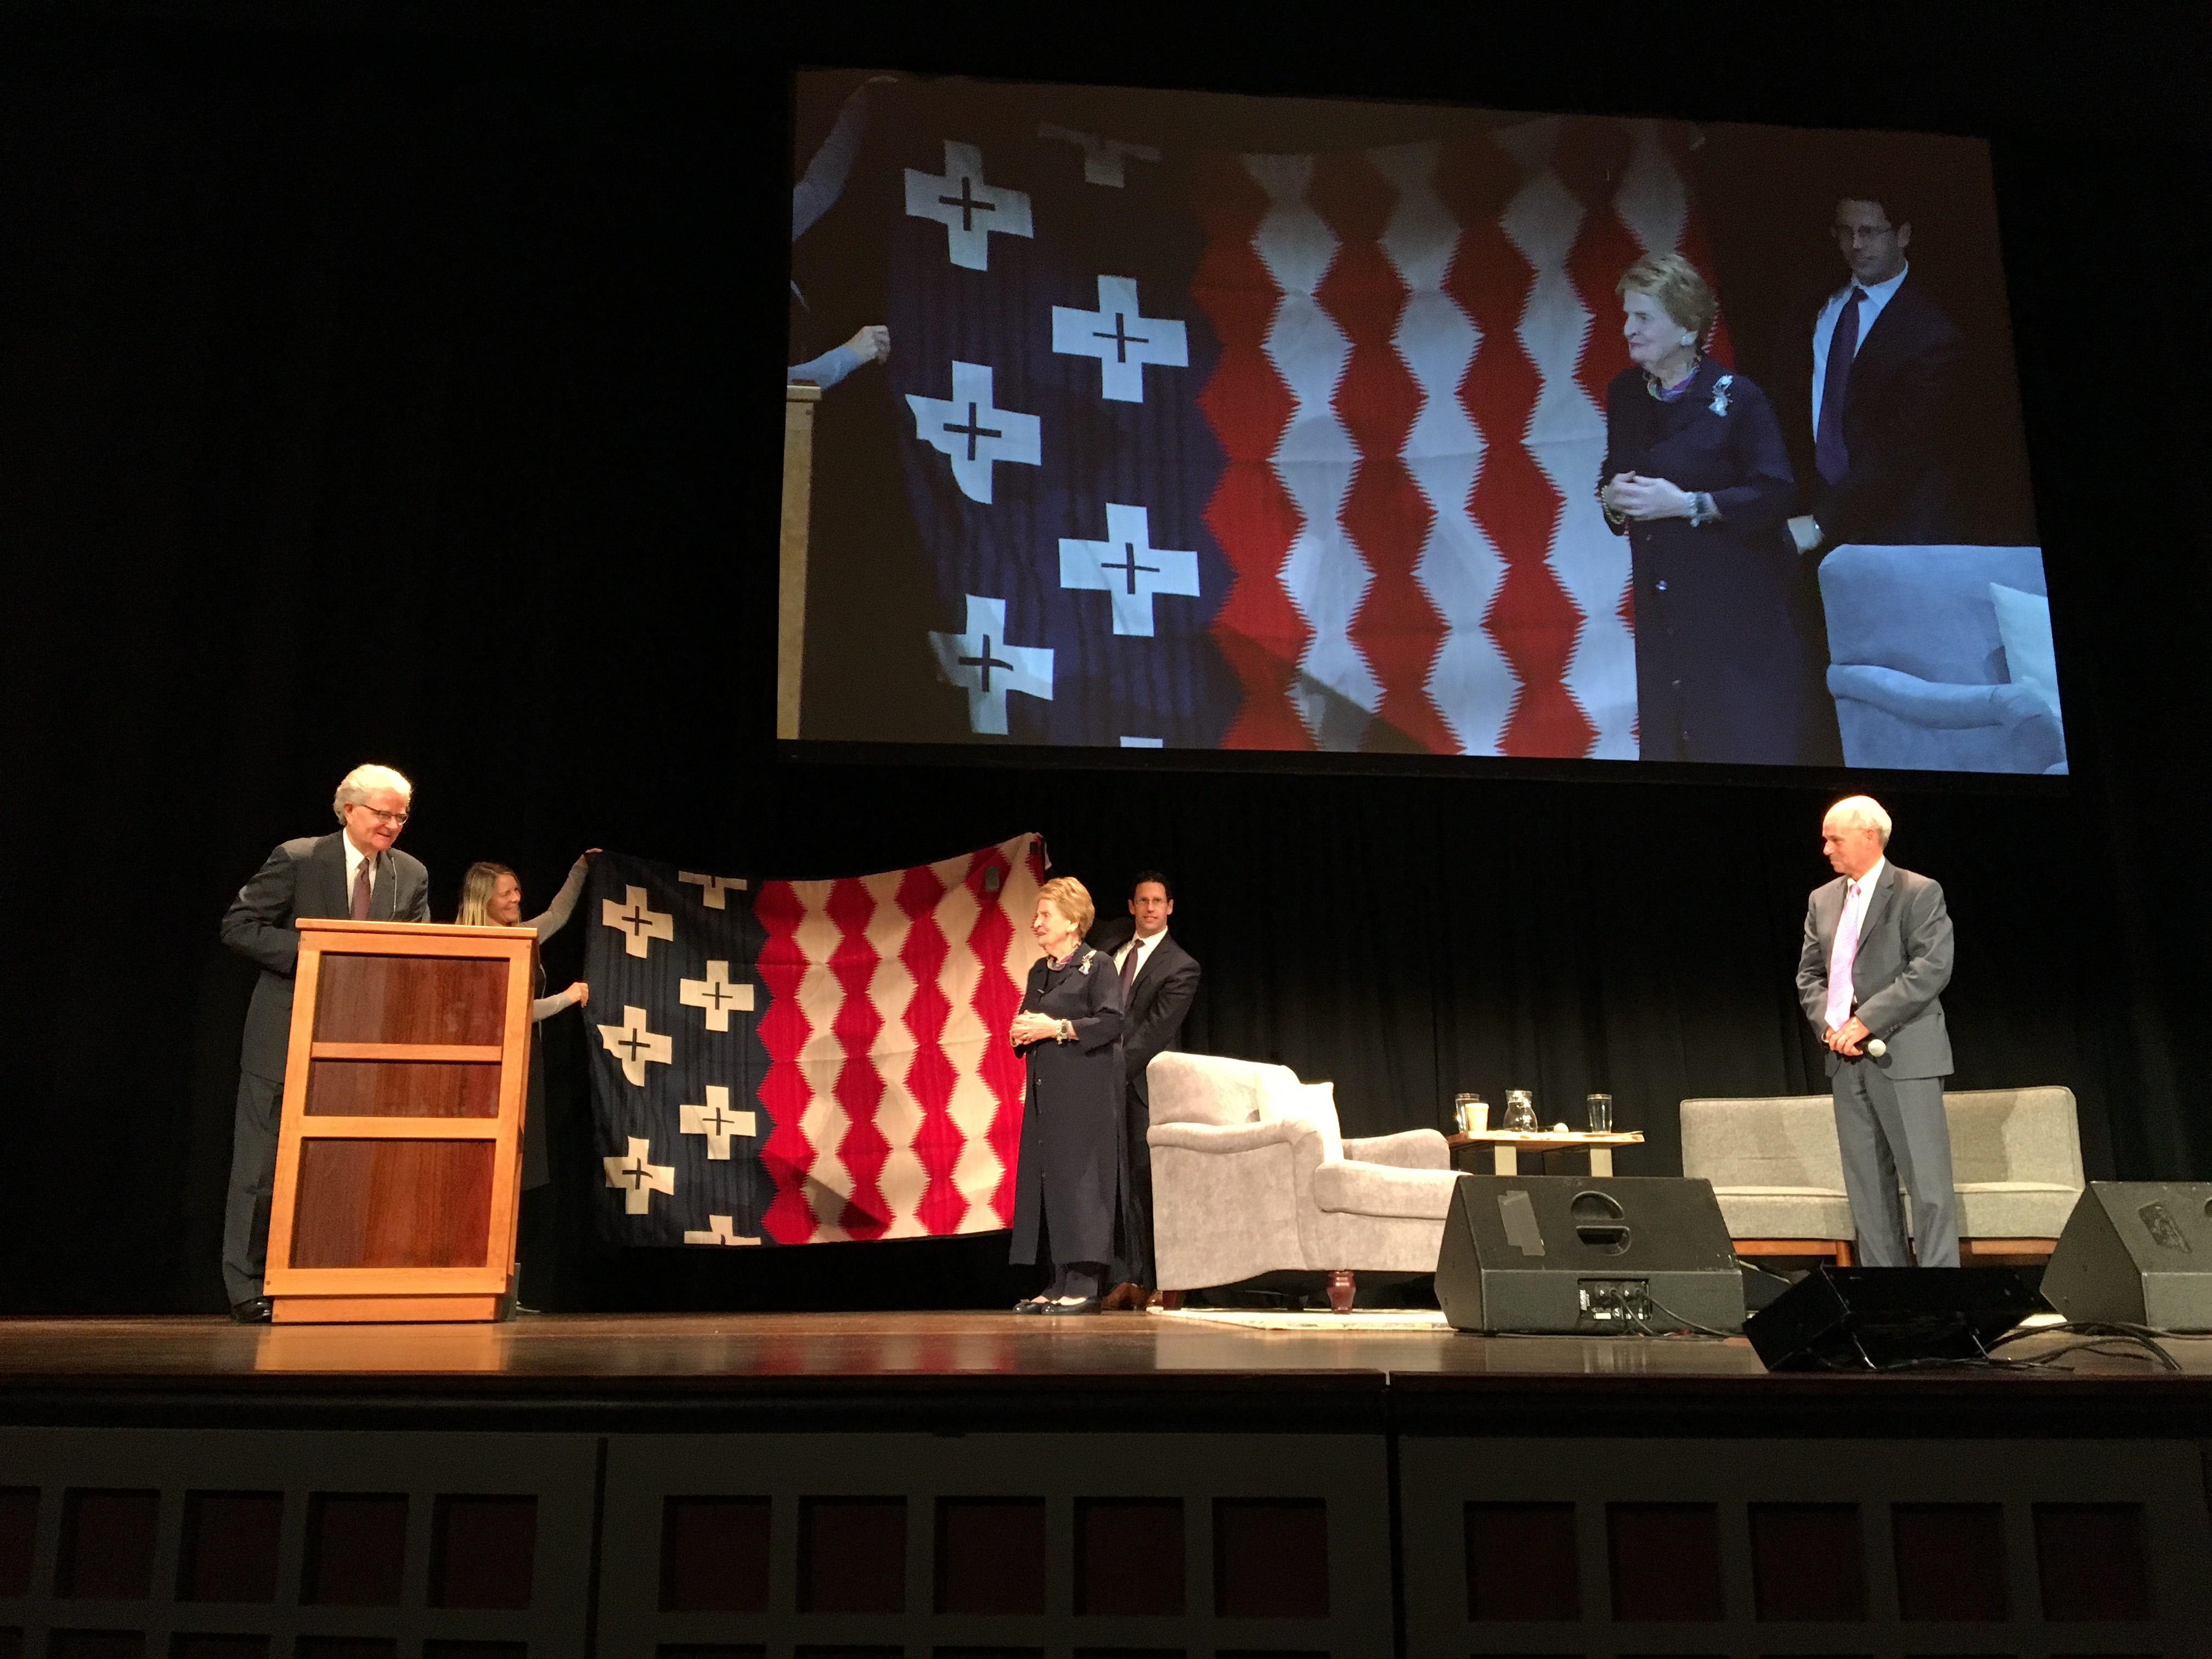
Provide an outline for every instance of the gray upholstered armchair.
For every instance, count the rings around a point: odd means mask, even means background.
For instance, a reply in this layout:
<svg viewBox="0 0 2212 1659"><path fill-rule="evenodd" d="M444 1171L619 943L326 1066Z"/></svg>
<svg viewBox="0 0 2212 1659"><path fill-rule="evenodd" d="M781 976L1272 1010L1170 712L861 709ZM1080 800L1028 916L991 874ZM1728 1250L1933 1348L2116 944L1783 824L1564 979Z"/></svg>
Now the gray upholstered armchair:
<svg viewBox="0 0 2212 1659"><path fill-rule="evenodd" d="M1357 1271L1433 1272L1456 1176L1443 1136L1429 1128L1347 1142L1340 1137L1331 1084L1303 1085L1288 1067L1220 1057L1170 1053L1155 1057L1147 1071L1156 1252L1161 1290L1170 1292L1232 1283L1272 1271L1304 1269L1328 1272L1332 1307L1350 1310Z"/></svg>
<svg viewBox="0 0 2212 1659"><path fill-rule="evenodd" d="M1818 573L1832 655L1826 678L1835 702L1845 759L1851 766L2040 774L2066 771L2041 554L2036 547L1846 545L1827 553Z"/></svg>

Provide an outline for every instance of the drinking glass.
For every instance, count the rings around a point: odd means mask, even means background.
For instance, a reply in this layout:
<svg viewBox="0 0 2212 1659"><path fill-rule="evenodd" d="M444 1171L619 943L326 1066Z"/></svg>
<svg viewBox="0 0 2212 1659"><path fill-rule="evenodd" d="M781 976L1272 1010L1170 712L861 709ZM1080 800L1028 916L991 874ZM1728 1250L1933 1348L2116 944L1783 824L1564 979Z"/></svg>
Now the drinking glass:
<svg viewBox="0 0 2212 1659"><path fill-rule="evenodd" d="M1588 1131L1595 1133L1610 1133L1613 1127L1613 1100L1609 1093L1591 1093L1586 1098Z"/></svg>
<svg viewBox="0 0 2212 1659"><path fill-rule="evenodd" d="M1507 1104L1502 1127L1508 1131L1518 1133L1534 1133L1539 1127L1534 1106L1532 1091L1514 1088L1507 1092Z"/></svg>
<svg viewBox="0 0 2212 1659"><path fill-rule="evenodd" d="M1488 1105L1479 1093L1463 1092L1455 1096L1454 1115L1459 1133L1465 1134L1480 1134L1487 1130Z"/></svg>

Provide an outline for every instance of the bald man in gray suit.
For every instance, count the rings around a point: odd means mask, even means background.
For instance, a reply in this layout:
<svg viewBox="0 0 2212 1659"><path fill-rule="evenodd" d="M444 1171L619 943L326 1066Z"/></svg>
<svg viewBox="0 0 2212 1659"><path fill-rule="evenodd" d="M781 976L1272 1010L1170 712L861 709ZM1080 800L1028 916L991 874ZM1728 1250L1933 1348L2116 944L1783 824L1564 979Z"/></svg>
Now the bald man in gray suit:
<svg viewBox="0 0 2212 1659"><path fill-rule="evenodd" d="M1836 803L1823 820L1823 848L1838 878L1810 895L1797 979L1802 1006L1826 1047L1846 1188L1858 1237L1857 1261L1867 1267L1959 1266L1958 1206L1942 1089L1954 1064L1940 994L1951 976L1954 935L1940 884L1886 860L1893 820L1872 798L1858 795ZM1912 1207L1912 1246L1909 1246L1897 1198L1900 1173Z"/></svg>

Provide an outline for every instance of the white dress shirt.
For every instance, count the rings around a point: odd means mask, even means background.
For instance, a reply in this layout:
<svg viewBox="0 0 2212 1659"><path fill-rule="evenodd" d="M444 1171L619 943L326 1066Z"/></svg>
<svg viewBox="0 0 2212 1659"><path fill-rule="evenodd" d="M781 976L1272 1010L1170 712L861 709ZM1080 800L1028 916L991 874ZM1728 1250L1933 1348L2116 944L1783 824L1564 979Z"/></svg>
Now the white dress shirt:
<svg viewBox="0 0 2212 1659"><path fill-rule="evenodd" d="M1813 337L1812 419L1816 434L1819 428L1830 343L1838 315L1855 286L1867 295L1859 310L1859 329L1853 355L1862 349L1875 322L1909 274L1909 264L1893 277L1877 284L1846 283L1828 299L1814 321Z"/></svg>
<svg viewBox="0 0 2212 1659"><path fill-rule="evenodd" d="M1135 969L1128 977L1133 986L1136 976L1141 974L1145 959L1167 936L1167 930L1164 928L1160 933L1146 939L1134 937L1117 952L1115 960L1117 975L1133 951L1139 952Z"/></svg>
<svg viewBox="0 0 2212 1659"><path fill-rule="evenodd" d="M345 899L349 909L355 884L363 860L373 859L373 855L363 854L356 848L349 836L340 831L345 861ZM372 861L370 872L370 886L372 897L377 878L377 869Z"/></svg>
<svg viewBox="0 0 2212 1659"><path fill-rule="evenodd" d="M1854 968L1865 915L1872 894L1886 866L1886 857L1878 857L1874 865L1859 878L1848 883L1844 904L1839 914L1835 939L1841 939L1848 930L1854 940ZM1838 1029L1850 1019L1856 993L1855 974L1840 983L1832 940L1827 975L1829 999L1826 1012L1826 1023L1831 1030Z"/></svg>

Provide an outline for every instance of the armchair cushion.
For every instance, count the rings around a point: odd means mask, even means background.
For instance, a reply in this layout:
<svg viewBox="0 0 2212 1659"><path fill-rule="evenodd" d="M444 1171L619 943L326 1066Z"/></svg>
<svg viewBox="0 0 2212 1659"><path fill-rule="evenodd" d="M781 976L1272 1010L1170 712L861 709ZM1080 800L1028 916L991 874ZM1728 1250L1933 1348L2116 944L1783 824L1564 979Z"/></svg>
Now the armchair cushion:
<svg viewBox="0 0 2212 1659"><path fill-rule="evenodd" d="M1322 1163L1313 1174L1312 1191L1315 1202L1322 1211L1356 1215L1440 1220L1448 1214L1460 1176L1454 1171L1347 1161Z"/></svg>
<svg viewBox="0 0 2212 1659"><path fill-rule="evenodd" d="M2082 1188L2039 1182L1958 1182L1960 1210L1960 1236L1967 1238L2055 1238L2060 1236L2081 1195Z"/></svg>
<svg viewBox="0 0 2212 1659"><path fill-rule="evenodd" d="M1829 551L1818 571L1831 644L1827 684L1834 697L1845 757L1851 765L2022 773L2063 772L2066 767L2063 732L2057 701L2055 668L2045 669L2050 639L2041 555L2037 547L1845 545Z"/></svg>
<svg viewBox="0 0 2212 1659"><path fill-rule="evenodd" d="M2048 599L1994 582L1989 587L2011 683L2036 691L2056 718L2060 711L2055 653Z"/></svg>
<svg viewBox="0 0 2212 1659"><path fill-rule="evenodd" d="M1787 1239L1856 1240L1856 1231L1845 1192L1815 1188L1715 1188L1715 1196L1732 1239Z"/></svg>
<svg viewBox="0 0 2212 1659"><path fill-rule="evenodd" d="M1826 674L1829 689L1838 698L1856 700L1899 720L1933 729L1948 730L2022 726L2034 720L2049 721L2050 708L2037 691L2020 684L1961 684L1926 681L1879 665L1832 665Z"/></svg>
<svg viewBox="0 0 2212 1659"><path fill-rule="evenodd" d="M1279 1119L1249 1123L1219 1124L1189 1122L1156 1124L1147 1130L1146 1139L1151 1147L1176 1147L1202 1153L1220 1154L1240 1152L1267 1146L1290 1144L1310 1127L1297 1120Z"/></svg>
<svg viewBox="0 0 2212 1659"><path fill-rule="evenodd" d="M1343 1140L1341 1155L1348 1160L1410 1170L1441 1170L1451 1169L1449 1146L1443 1135L1433 1129L1415 1129L1378 1137Z"/></svg>

